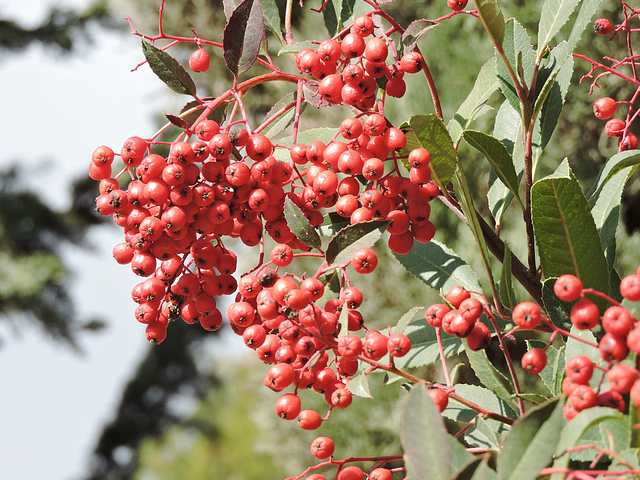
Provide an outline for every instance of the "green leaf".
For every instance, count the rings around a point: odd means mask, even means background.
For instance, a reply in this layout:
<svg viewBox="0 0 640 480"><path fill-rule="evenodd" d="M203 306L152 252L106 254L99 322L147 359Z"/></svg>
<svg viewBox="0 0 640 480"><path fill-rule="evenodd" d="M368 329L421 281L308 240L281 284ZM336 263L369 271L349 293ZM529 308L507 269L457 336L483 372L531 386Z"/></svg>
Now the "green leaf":
<svg viewBox="0 0 640 480"><path fill-rule="evenodd" d="M512 253L508 246L505 243L505 249L499 286L499 294L501 303L509 308L513 308L516 302L515 295L513 288L511 264L512 264Z"/></svg>
<svg viewBox="0 0 640 480"><path fill-rule="evenodd" d="M382 229L389 223L386 221L376 220L356 224L347 226L340 230L330 241L326 249L325 257L328 264L341 263L348 261L355 252L360 249L372 247L380 238L382 234Z"/></svg>
<svg viewBox="0 0 640 480"><path fill-rule="evenodd" d="M330 35L334 35L343 28L345 21L349 19L353 13L355 0L330 0L326 5L323 11L323 16L326 28Z"/></svg>
<svg viewBox="0 0 640 480"><path fill-rule="evenodd" d="M427 115L419 115L412 117L409 121L411 132L408 139L407 150L421 146L427 149L430 153L430 164L434 180L442 187L449 182L455 173L457 161L457 154L454 147L453 142L442 120L433 114Z"/></svg>
<svg viewBox="0 0 640 480"><path fill-rule="evenodd" d="M338 321L338 322L340 326L339 337L343 337L348 335L349 334L348 323L348 307L347 309L345 305L340 311L340 315Z"/></svg>
<svg viewBox="0 0 640 480"><path fill-rule="evenodd" d="M618 418L622 418L622 414L618 411L614 409L601 407L594 407L581 412L570 422L562 429L561 435L555 450L556 459L553 465L554 468L566 468L569 464L570 454L563 454L566 450L577 445L579 440L585 432L594 426L605 420ZM564 478L564 474L555 474L550 478L559 479Z"/></svg>
<svg viewBox="0 0 640 480"><path fill-rule="evenodd" d="M612 270L614 266L616 251L616 233L619 222L622 196L625 186L633 173L638 167L627 167L613 175L604 185L599 194L591 211L591 214L594 219L596 225L609 267Z"/></svg>
<svg viewBox="0 0 640 480"><path fill-rule="evenodd" d="M410 323L415 319L417 314L425 310L425 306L414 306L402 315L395 326L395 330L398 332L404 332Z"/></svg>
<svg viewBox="0 0 640 480"><path fill-rule="evenodd" d="M425 18L412 21L406 28L402 36L402 42L407 51L414 49L421 37L431 29L438 25L438 23Z"/></svg>
<svg viewBox="0 0 640 480"><path fill-rule="evenodd" d="M506 401L509 406L514 407L513 392L510 381L498 370L493 365L488 358L485 350L473 351L465 345L465 351L470 365L476 376L485 387L492 391L503 400Z"/></svg>
<svg viewBox="0 0 640 480"><path fill-rule="evenodd" d="M503 43L505 28L504 18L497 0L476 0L476 4L481 22L492 38L494 43L501 45Z"/></svg>
<svg viewBox="0 0 640 480"><path fill-rule="evenodd" d="M565 366L565 362L564 347L557 348L551 344L546 350L547 356L547 362L546 366L539 375L550 392L554 395L560 395L562 392L561 387Z"/></svg>
<svg viewBox="0 0 640 480"><path fill-rule="evenodd" d="M488 463L488 459L477 458L476 460L468 465L451 480L495 480L497 477L495 471L490 468Z"/></svg>
<svg viewBox="0 0 640 480"><path fill-rule="evenodd" d="M520 201L519 192L519 181L514 167L513 160L503 144L497 139L479 131L468 130L464 132L464 139L473 147L484 155L494 168L496 174L505 185L507 185L516 198Z"/></svg>
<svg viewBox="0 0 640 480"><path fill-rule="evenodd" d="M272 138L275 138L291 125L292 125L295 114L295 108L290 108L288 112L283 114L273 123L267 127L262 133L267 134ZM296 100L293 92L289 92L282 97L272 106L264 117L265 118L269 118L280 110L286 107Z"/></svg>
<svg viewBox="0 0 640 480"><path fill-rule="evenodd" d="M553 62L553 70L557 71L557 75L553 75L553 79L545 101L541 106L540 123L540 147L544 148L550 140L557 124L566 98L573 74L574 64L571 47L568 43L563 41L552 50L550 57Z"/></svg>
<svg viewBox="0 0 640 480"><path fill-rule="evenodd" d="M262 6L264 23L269 30L279 39L282 44L285 44L285 40L282 33L280 13L277 4L275 0L260 0Z"/></svg>
<svg viewBox="0 0 640 480"><path fill-rule="evenodd" d="M227 67L235 76L250 68L258 57L260 46L265 35L264 19L260 0L243 0L234 10L224 29L223 40L223 56Z"/></svg>
<svg viewBox="0 0 640 480"><path fill-rule="evenodd" d="M560 169L565 169L567 173L559 172L536 182L532 188L532 208L535 236L545 277L552 277L570 273L580 277L586 286L605 292L609 292L609 272L596 227L580 185L573 175L567 163L563 162Z"/></svg>
<svg viewBox="0 0 640 480"><path fill-rule="evenodd" d="M487 102L494 92L498 90L499 86L495 73L496 61L495 57L491 57L481 68L471 91L456 112L448 124L448 130L454 143L458 143L464 131L468 126L479 111L481 107Z"/></svg>
<svg viewBox="0 0 640 480"><path fill-rule="evenodd" d="M520 79L523 84L529 84L533 75L535 63L535 52L531 44L530 38L525 28L516 19L509 19L506 24L503 48L506 57L513 69L518 72L516 65L521 65L520 71L525 77ZM512 79L506 66L503 61L498 61L496 65L496 73L500 83L500 87L505 97L516 110L520 111L520 102Z"/></svg>
<svg viewBox="0 0 640 480"><path fill-rule="evenodd" d="M497 461L498 480L533 480L537 478L540 470L549 464L552 459L560 438L561 429L566 422L563 416L562 403L556 399L530 410L525 416L520 418L515 422L505 440L502 451Z"/></svg>
<svg viewBox="0 0 640 480"><path fill-rule="evenodd" d="M321 240L316 230L311 225L301 209L287 196L285 202L284 215L288 225L291 230L302 242L311 247L319 248L321 245Z"/></svg>
<svg viewBox="0 0 640 480"><path fill-rule="evenodd" d="M371 394L369 383L368 376L363 373L359 373L359 374L348 380L347 386L350 392L354 395L364 398L374 398Z"/></svg>
<svg viewBox="0 0 640 480"><path fill-rule="evenodd" d="M552 322L557 326L562 326L566 324L570 321L570 312L571 306L568 304L557 299L553 290L553 286L557 278L555 277L544 279L542 290L542 297L544 308Z"/></svg>
<svg viewBox="0 0 640 480"><path fill-rule="evenodd" d="M404 329L403 333L408 336L412 344L410 351L403 357L396 359L396 365L406 369L422 367L428 365L433 364L439 360L439 350L434 329L425 323L422 318L416 322L408 326ZM464 351L463 343L459 338L455 337L445 336L442 341L445 358L450 358Z"/></svg>
<svg viewBox="0 0 640 480"><path fill-rule="evenodd" d="M194 81L186 71L172 56L156 47L150 43L143 40L142 47L144 55L152 71L168 86L174 91L181 94L192 95L196 95L196 87Z"/></svg>
<svg viewBox="0 0 640 480"><path fill-rule="evenodd" d="M417 385L410 391L401 408L400 429L401 444L405 453L405 463L407 470L407 477L412 480L449 480L455 470L455 463L463 465L471 461L473 457L447 433L441 416L423 386Z"/></svg>
<svg viewBox="0 0 640 480"><path fill-rule="evenodd" d="M311 41L301 41L290 44L286 44L278 51L277 55L279 56L285 54L296 54L302 50L308 48L315 49L316 45Z"/></svg>
<svg viewBox="0 0 640 480"><path fill-rule="evenodd" d="M466 262L453 251L438 241L433 240L426 244L414 242L413 247L407 255L396 255L397 259L406 269L432 288L441 291L446 291L455 285L460 285L471 291L479 291L480 288L476 274Z"/></svg>
<svg viewBox="0 0 640 480"><path fill-rule="evenodd" d="M611 471L618 471L625 470L629 469L629 465L636 470L640 469L640 457L637 448L631 448L618 452L618 459L622 460L625 463L619 462L619 460L614 459L609 469Z"/></svg>
<svg viewBox="0 0 640 480"><path fill-rule="evenodd" d="M594 205L602 190L611 179L619 172L629 167L636 167L640 166L640 150L631 150L618 153L614 155L608 160L600 174L597 181L593 192L590 196L590 202Z"/></svg>
<svg viewBox="0 0 640 480"><path fill-rule="evenodd" d="M522 177L524 169L524 154L521 130L521 120L518 112L506 99L502 104L497 113L493 132L493 136L501 141L507 150L512 156L518 178ZM502 217L511 202L513 195L507 186L492 172L490 179L490 188L487 196L490 210L497 226L502 223Z"/></svg>
<svg viewBox="0 0 640 480"><path fill-rule="evenodd" d="M581 37L586 27L590 25L593 17L600 8L602 0L582 0L580 8L569 37L568 41L571 49L574 49Z"/></svg>
<svg viewBox="0 0 640 480"><path fill-rule="evenodd" d="M538 31L538 58L542 58L545 50L548 44L570 18L575 9L581 0L545 0L542 10Z"/></svg>
<svg viewBox="0 0 640 480"><path fill-rule="evenodd" d="M476 403L487 410L499 413L512 418L516 416L514 411L503 401L499 399L495 393L488 389L476 385L460 384L456 384L455 390L457 394L464 398L471 399ZM507 426L496 420L487 419L488 421L489 432L486 436L481 429L474 427L468 430L464 436L465 442L475 447L499 448L499 439L502 434L507 431ZM460 423L466 424L478 416L477 412L458 402L454 399L450 399L447 407L442 413L444 416Z"/></svg>

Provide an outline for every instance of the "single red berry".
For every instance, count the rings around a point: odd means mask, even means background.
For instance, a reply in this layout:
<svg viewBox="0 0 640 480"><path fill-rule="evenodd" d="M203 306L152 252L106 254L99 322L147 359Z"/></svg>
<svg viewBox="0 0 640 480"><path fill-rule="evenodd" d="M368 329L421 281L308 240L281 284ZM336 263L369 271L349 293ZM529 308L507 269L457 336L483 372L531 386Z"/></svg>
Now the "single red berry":
<svg viewBox="0 0 640 480"><path fill-rule="evenodd" d="M355 271L361 274L367 274L373 272L377 266L378 260L376 253L372 249L368 248L364 248L355 252L350 262Z"/></svg>
<svg viewBox="0 0 640 480"><path fill-rule="evenodd" d="M629 333L627 337L627 345L630 350L635 353L640 353L640 327L636 327L632 329Z"/></svg>
<svg viewBox="0 0 640 480"><path fill-rule="evenodd" d="M369 473L368 480L392 480L393 478L392 472L388 469L384 468L376 468Z"/></svg>
<svg viewBox="0 0 640 480"><path fill-rule="evenodd" d="M588 384L592 376L594 369L594 365L591 359L585 356L577 356L568 361L565 369L567 378L576 384Z"/></svg>
<svg viewBox="0 0 640 480"><path fill-rule="evenodd" d="M392 333L388 338L387 345L387 349L390 355L397 358L402 357L408 353L411 348L411 341L407 335L402 334Z"/></svg>
<svg viewBox="0 0 640 480"><path fill-rule="evenodd" d="M466 6L468 2L468 0L447 0L447 4L450 9L455 11L459 11L463 10Z"/></svg>
<svg viewBox="0 0 640 480"><path fill-rule="evenodd" d="M445 410L448 404L448 394L444 390L437 388L428 389L428 393L435 405L439 412L441 412Z"/></svg>
<svg viewBox="0 0 640 480"><path fill-rule="evenodd" d="M617 107L617 102L613 98L609 97L603 97L596 100L593 104L593 109L594 115L597 119L602 120L607 120L611 118L615 115Z"/></svg>
<svg viewBox="0 0 640 480"><path fill-rule="evenodd" d="M318 459L322 460L331 457L333 454L335 449L335 445L333 441L330 437L318 437L312 441L310 445L310 451L312 455Z"/></svg>
<svg viewBox="0 0 640 480"><path fill-rule="evenodd" d="M341 470L337 475L336 480L365 480L365 473L358 467L354 466L350 466Z"/></svg>
<svg viewBox="0 0 640 480"><path fill-rule="evenodd" d="M640 376L639 371L627 364L617 364L611 368L607 374L607 379L611 389L621 394L625 394L629 393L634 383Z"/></svg>
<svg viewBox="0 0 640 480"><path fill-rule="evenodd" d="M623 297L628 300L633 302L640 301L640 275L630 275L623 278L620 284L620 292Z"/></svg>
<svg viewBox="0 0 640 480"><path fill-rule="evenodd" d="M299 425L302 429L309 430L314 430L320 427L322 423L322 419L320 415L317 411L313 410L302 410L298 416L297 420Z"/></svg>
<svg viewBox="0 0 640 480"><path fill-rule="evenodd" d="M340 387L335 390L331 393L330 402L333 407L343 409L348 407L352 402L352 393L345 387Z"/></svg>
<svg viewBox="0 0 640 480"><path fill-rule="evenodd" d="M435 328L440 328L442 325L442 318L451 310L448 306L444 304L434 304L427 308L425 312L425 319L427 323L431 326Z"/></svg>
<svg viewBox="0 0 640 480"><path fill-rule="evenodd" d="M594 33L601 35L607 35L613 32L614 26L610 20L605 18L600 18L594 21Z"/></svg>
<svg viewBox="0 0 640 480"><path fill-rule="evenodd" d="M423 60L422 55L414 51L404 54L399 63L399 68L401 72L408 73L416 73L422 69L423 64Z"/></svg>
<svg viewBox="0 0 640 480"><path fill-rule="evenodd" d="M530 330L535 328L542 322L542 313L539 305L534 302L527 301L519 303L514 309L512 315L513 321L521 328Z"/></svg>
<svg viewBox="0 0 640 480"><path fill-rule="evenodd" d="M288 387L294 381L294 368L290 365L285 363L281 363L271 367L268 371L264 379L264 385L274 391L279 392Z"/></svg>
<svg viewBox="0 0 640 480"><path fill-rule="evenodd" d="M491 336L490 331L486 324L480 321L476 321L473 328L466 338L467 343L471 350L476 351L484 348L487 344Z"/></svg>
<svg viewBox="0 0 640 480"><path fill-rule="evenodd" d="M631 314L623 306L612 306L605 311L602 317L602 324L605 331L620 337L626 337L633 327L635 322Z"/></svg>
<svg viewBox="0 0 640 480"><path fill-rule="evenodd" d="M301 407L301 403L300 399L297 395L293 394L285 394L276 401L275 408L276 415L281 418L287 420L294 420L300 413Z"/></svg>
<svg viewBox="0 0 640 480"><path fill-rule="evenodd" d="M600 317L600 313L597 305L591 300L584 298L575 303L572 308L570 316L572 324L578 329L583 330L593 329L598 323Z"/></svg>
<svg viewBox="0 0 640 480"><path fill-rule="evenodd" d="M611 391L606 391L599 394L597 400L597 404L600 406L616 409L624 413L625 409L625 401L622 395L616 391L610 390Z"/></svg>
<svg viewBox="0 0 640 480"><path fill-rule="evenodd" d="M387 352L387 337L375 330L369 330L365 336L363 344L363 350L365 356L374 360L380 360Z"/></svg>
<svg viewBox="0 0 640 480"><path fill-rule="evenodd" d="M615 119L608 120L605 125L605 132L609 138L617 137L621 137L623 135L626 124L625 120Z"/></svg>
<svg viewBox="0 0 640 480"><path fill-rule="evenodd" d="M572 405L577 411L581 411L585 409L590 408L597 405L597 396L593 389L589 386L585 385L577 385L569 397L569 399Z"/></svg>
<svg viewBox="0 0 640 480"><path fill-rule="evenodd" d="M640 380L637 380L631 389L630 394L630 400L636 407L640 407Z"/></svg>
<svg viewBox="0 0 640 480"><path fill-rule="evenodd" d="M195 72L205 72L209 69L210 65L210 57L207 51L203 48L199 48L190 55L189 61L189 65L191 69Z"/></svg>
<svg viewBox="0 0 640 480"><path fill-rule="evenodd" d="M609 333L607 333L600 339L599 348L601 357L606 361L621 361L625 359L628 353L627 345L625 339L616 336Z"/></svg>
<svg viewBox="0 0 640 480"><path fill-rule="evenodd" d="M543 349L539 348L533 348L523 355L521 362L522 367L526 372L530 374L535 375L539 374L546 366L547 361L547 357L546 353Z"/></svg>
<svg viewBox="0 0 640 480"><path fill-rule="evenodd" d="M622 139L619 144L619 151L635 150L638 146L638 138L632 133L628 132Z"/></svg>
<svg viewBox="0 0 640 480"><path fill-rule="evenodd" d="M554 284L554 292L557 298L565 302L572 302L579 299L582 293L583 285L579 278L571 274L567 274L559 277Z"/></svg>

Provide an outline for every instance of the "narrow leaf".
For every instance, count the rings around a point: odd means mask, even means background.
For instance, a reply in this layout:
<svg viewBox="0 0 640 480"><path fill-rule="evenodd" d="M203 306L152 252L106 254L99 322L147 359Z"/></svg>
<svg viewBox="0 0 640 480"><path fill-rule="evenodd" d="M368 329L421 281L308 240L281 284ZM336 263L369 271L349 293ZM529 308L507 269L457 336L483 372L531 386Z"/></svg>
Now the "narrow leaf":
<svg viewBox="0 0 640 480"><path fill-rule="evenodd" d="M509 405L514 408L513 393L511 383L501 372L494 367L487 356L485 350L474 351L465 346L466 353L469 363L475 374L484 386L492 391Z"/></svg>
<svg viewBox="0 0 640 480"><path fill-rule="evenodd" d="M499 86L498 80L495 74L496 62L495 57L492 57L483 65L479 72L475 82L473 88L447 125L449 132L454 143L458 143L464 131L468 126L479 111L481 106L487 102L494 92L498 90Z"/></svg>
<svg viewBox="0 0 640 480"><path fill-rule="evenodd" d="M629 167L636 167L640 166L640 150L631 150L618 153L614 155L608 160L600 174L597 181L593 192L590 197L590 201L593 205L607 182L608 182L619 172Z"/></svg>
<svg viewBox="0 0 640 480"><path fill-rule="evenodd" d="M556 399L530 410L525 416L518 419L507 436L502 450L497 462L498 480L533 480L537 478L541 469L548 465L552 459L560 438L561 429L566 422L563 416L562 403Z"/></svg>
<svg viewBox="0 0 640 480"><path fill-rule="evenodd" d="M431 29L438 25L438 23L425 18L412 21L406 28L402 36L402 42L406 49L410 50L414 49L421 37Z"/></svg>
<svg viewBox="0 0 640 480"><path fill-rule="evenodd" d="M476 0L476 4L480 18L485 28L492 38L495 43L501 45L504 37L505 23L504 18L497 0Z"/></svg>
<svg viewBox="0 0 640 480"><path fill-rule="evenodd" d="M243 0L234 10L225 27L223 38L223 56L227 67L235 76L251 67L257 58L261 43L265 35L263 13L260 0Z"/></svg>
<svg viewBox="0 0 640 480"><path fill-rule="evenodd" d="M557 173L536 182L532 188L532 207L535 236L545 277L553 277L571 273L581 278L586 286L605 292L609 292L609 273L597 230L581 188L565 161L560 168L568 170L567 174Z"/></svg>
<svg viewBox="0 0 640 480"><path fill-rule="evenodd" d="M577 6L581 0L545 0L542 10L538 31L538 58L542 58L545 49L549 43L569 19Z"/></svg>
<svg viewBox="0 0 640 480"><path fill-rule="evenodd" d="M502 266L499 288L499 292L501 303L509 308L513 308L516 302L515 295L513 288L513 281L511 265L512 263L512 253L508 246L505 245L505 251Z"/></svg>
<svg viewBox="0 0 640 480"><path fill-rule="evenodd" d="M285 44L285 40L282 31L280 13L277 4L275 0L260 0L262 7L265 26L279 39L282 44Z"/></svg>
<svg viewBox="0 0 640 480"><path fill-rule="evenodd" d="M569 37L568 41L571 49L575 48L587 26L590 25L593 17L600 8L603 0L582 0L580 8Z"/></svg>
<svg viewBox="0 0 640 480"><path fill-rule="evenodd" d="M321 245L321 240L319 235L315 229L311 225L300 208L287 196L285 202L284 215L288 225L292 232L304 243L309 246L319 248Z"/></svg>
<svg viewBox="0 0 640 480"><path fill-rule="evenodd" d="M506 58L515 71L519 73L521 82L528 85L531 81L535 64L535 53L527 30L516 19L509 19L506 24L503 44L503 48ZM515 109L519 111L520 107L520 102L512 79L506 66L503 61L497 61L496 68L497 77L500 83L500 87L505 97ZM517 64L521 67L519 69L515 68Z"/></svg>
<svg viewBox="0 0 640 480"><path fill-rule="evenodd" d="M328 264L341 263L348 261L358 249L371 247L378 241L382 234L381 229L386 226L389 222L378 220L374 220L344 227L331 239L326 249L325 257Z"/></svg>
<svg viewBox="0 0 640 480"><path fill-rule="evenodd" d="M494 168L495 172L502 182L507 185L516 198L520 199L519 192L519 181L514 167L513 160L504 146L500 141L482 132L470 130L466 130L463 135L465 140L473 147L484 155Z"/></svg>
<svg viewBox="0 0 640 480"><path fill-rule="evenodd" d="M182 66L171 56L167 53L159 49L150 43L143 40L142 45L143 53L153 72L168 86L174 91L178 93L190 95L195 95L196 91L196 87L194 81Z"/></svg>
<svg viewBox="0 0 640 480"><path fill-rule="evenodd" d="M569 88L573 74L574 64L571 47L568 43L563 41L556 46L552 51L550 56L553 61L553 69L557 71L557 75L553 75L553 80L546 98L541 108L540 119L540 148L544 149L550 140L558 122Z"/></svg>
<svg viewBox="0 0 640 480"><path fill-rule="evenodd" d="M480 289L477 276L470 266L454 252L438 241L433 240L426 244L415 242L410 252L403 256L396 255L397 259L406 269L432 288L441 291L446 291L454 285L460 285L471 291L479 291Z"/></svg>

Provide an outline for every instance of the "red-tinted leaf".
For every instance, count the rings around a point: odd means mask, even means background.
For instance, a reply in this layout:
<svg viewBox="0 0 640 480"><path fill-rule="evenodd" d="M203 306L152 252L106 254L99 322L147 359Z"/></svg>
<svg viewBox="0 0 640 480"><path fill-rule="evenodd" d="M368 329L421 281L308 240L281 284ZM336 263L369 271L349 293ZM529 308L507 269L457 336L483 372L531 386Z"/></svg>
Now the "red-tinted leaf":
<svg viewBox="0 0 640 480"><path fill-rule="evenodd" d="M235 75L246 70L252 66L258 55L261 43L265 35L265 31L262 8L259 0L243 0L233 12L224 30L223 42L224 58L228 69Z"/></svg>

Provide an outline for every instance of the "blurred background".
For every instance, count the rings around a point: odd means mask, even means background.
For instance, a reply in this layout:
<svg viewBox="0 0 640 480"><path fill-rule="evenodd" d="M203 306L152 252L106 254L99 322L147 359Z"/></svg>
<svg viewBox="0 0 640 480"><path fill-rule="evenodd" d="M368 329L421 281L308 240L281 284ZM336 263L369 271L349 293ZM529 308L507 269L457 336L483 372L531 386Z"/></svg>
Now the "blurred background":
<svg viewBox="0 0 640 480"><path fill-rule="evenodd" d="M143 328L134 320L129 291L137 279L111 259L111 246L120 241L118 230L93 214L94 185L84 177L92 149L103 143L116 149L131 135L149 136L160 124L163 112L178 112L184 101L170 93L145 67L131 74L129 70L142 58L138 40L130 36L123 17L132 16L141 31L151 32L156 28L158 0L11 0L0 3L0 75L3 143L0 158L0 479L214 479L240 480L276 479L296 472L312 461L306 447L315 435L278 420L272 411L275 395L260 386L264 368L232 333L204 334L198 329L174 325L165 344L153 348L144 341ZM441 90L446 113L450 116L472 85L478 70L491 51L475 21L459 18L430 32L422 43ZM592 117L586 86L574 86L552 144L539 164L539 174L550 171L566 155L582 181L589 186L616 146L601 135L602 124ZM341 454L398 452L392 410L401 390L397 384L383 390L373 385L375 400L357 399L349 410L337 412L319 433L334 435ZM381 248L381 268L362 285L368 298L362 310L369 323L392 324L412 305L429 303L435 296L412 278ZM204 37L219 39L224 22L220 0L167 0L166 30L187 35L194 28ZM622 273L638 265L640 189L632 182L623 202L618 267ZM473 262L474 247L470 235L442 210L433 209L439 238L449 242L462 256ZM446 0L402 0L387 6L403 22L446 14ZM432 109L420 79L412 79L408 96L388 111L395 122ZM533 31L537 22L539 2L503 0L503 8ZM228 80L217 52L211 71L196 78L204 93L215 95ZM285 92L271 87L255 90L250 103L252 114L259 117ZM505 223L503 234L514 252L522 254L524 244L516 212ZM472 151L462 148L464 162L477 162L476 198L485 199L488 171ZM317 37L318 17L297 15L296 34L299 38ZM303 128L340 119L340 108L320 113L309 110ZM586 34L581 49L597 57L605 51L605 41ZM608 42L606 52L617 57L625 45ZM617 96L619 85L604 83L607 95ZM491 129L492 115L479 119L479 127ZM184 61L189 52L174 50L172 54ZM574 80L584 73L584 65L577 64ZM238 271L250 267L250 256Z"/></svg>

